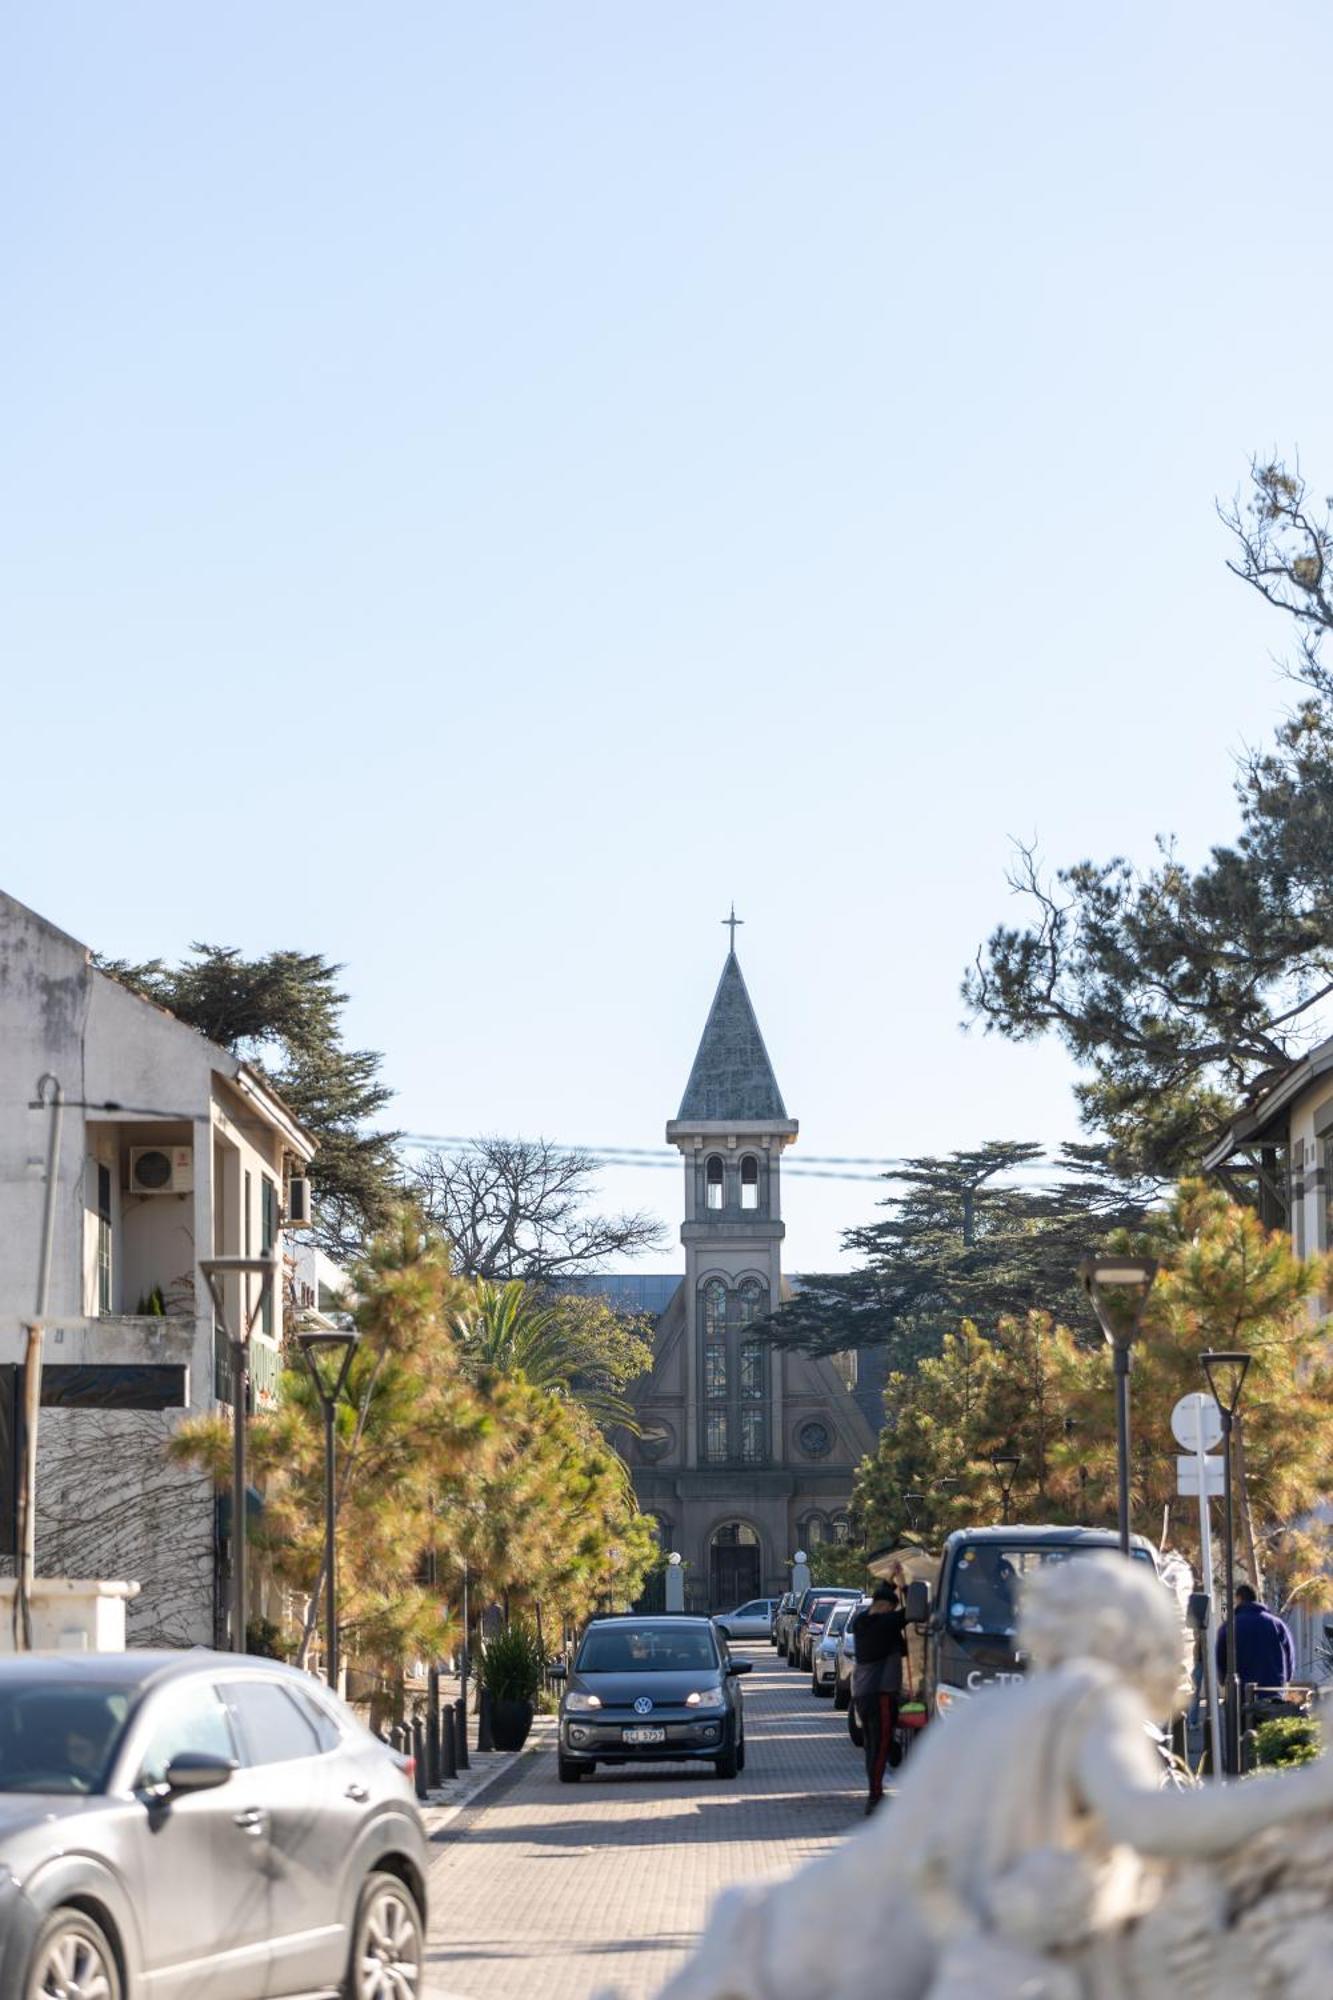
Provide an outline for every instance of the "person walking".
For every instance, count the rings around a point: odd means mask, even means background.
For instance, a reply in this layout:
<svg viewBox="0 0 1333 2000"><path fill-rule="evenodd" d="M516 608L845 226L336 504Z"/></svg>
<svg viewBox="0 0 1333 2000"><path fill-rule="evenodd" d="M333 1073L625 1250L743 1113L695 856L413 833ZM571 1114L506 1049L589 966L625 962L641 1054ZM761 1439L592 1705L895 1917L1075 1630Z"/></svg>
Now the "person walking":
<svg viewBox="0 0 1333 2000"><path fill-rule="evenodd" d="M1292 1678L1295 1666L1295 1650L1291 1632L1285 1621L1258 1601L1254 1589L1247 1583L1238 1583L1235 1592L1236 1652L1238 1677L1242 1688L1252 1684L1267 1692L1285 1690ZM1216 1652L1219 1675L1224 1685L1227 1677L1227 1623L1223 1621L1218 1631Z"/></svg>
<svg viewBox="0 0 1333 2000"><path fill-rule="evenodd" d="M863 1735L868 1787L866 1815L873 1813L882 1799L886 1765L898 1763L894 1738L906 1650L906 1620L895 1583L879 1582L869 1603L861 1607L849 1623L854 1649L852 1693Z"/></svg>

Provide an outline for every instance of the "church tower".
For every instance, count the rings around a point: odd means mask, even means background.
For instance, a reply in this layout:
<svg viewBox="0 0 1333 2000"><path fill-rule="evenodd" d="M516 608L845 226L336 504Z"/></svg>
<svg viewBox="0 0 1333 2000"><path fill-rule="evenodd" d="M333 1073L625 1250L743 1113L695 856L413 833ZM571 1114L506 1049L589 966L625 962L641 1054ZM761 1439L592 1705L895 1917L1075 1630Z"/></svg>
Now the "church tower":
<svg viewBox="0 0 1333 2000"><path fill-rule="evenodd" d="M642 1434L626 1444L640 1504L657 1517L663 1546L682 1554L689 1610L733 1608L748 1598L780 1594L796 1547L845 1534L854 1469L875 1440L852 1394L848 1376L833 1361L778 1349L759 1329L783 1297L781 1170L783 1152L797 1140L799 1123L788 1115L736 954L733 911L730 944L677 1116L666 1125L666 1138L683 1160L685 1274L656 1323L652 1373L631 1392Z"/></svg>

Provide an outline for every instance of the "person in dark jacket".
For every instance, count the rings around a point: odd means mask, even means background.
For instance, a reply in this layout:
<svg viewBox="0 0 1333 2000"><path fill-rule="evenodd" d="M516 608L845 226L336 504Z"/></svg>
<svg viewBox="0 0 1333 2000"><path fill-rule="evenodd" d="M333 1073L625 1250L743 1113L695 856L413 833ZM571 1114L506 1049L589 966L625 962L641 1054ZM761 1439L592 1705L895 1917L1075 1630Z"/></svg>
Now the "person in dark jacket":
<svg viewBox="0 0 1333 2000"><path fill-rule="evenodd" d="M1235 1590L1237 1671L1242 1687L1252 1683L1264 1689L1284 1689L1291 1680L1295 1666L1295 1653L1292 1635L1285 1621L1258 1602L1255 1591L1248 1583L1240 1583ZM1216 1651L1219 1674L1224 1682L1227 1674L1227 1623L1223 1620L1218 1631Z"/></svg>
<svg viewBox="0 0 1333 2000"><path fill-rule="evenodd" d="M906 1620L894 1582L879 1583L870 1602L855 1613L849 1624L854 1650L852 1692L863 1734L868 1786L867 1815L873 1812L882 1799L886 1764L893 1760L894 1738L906 1650Z"/></svg>

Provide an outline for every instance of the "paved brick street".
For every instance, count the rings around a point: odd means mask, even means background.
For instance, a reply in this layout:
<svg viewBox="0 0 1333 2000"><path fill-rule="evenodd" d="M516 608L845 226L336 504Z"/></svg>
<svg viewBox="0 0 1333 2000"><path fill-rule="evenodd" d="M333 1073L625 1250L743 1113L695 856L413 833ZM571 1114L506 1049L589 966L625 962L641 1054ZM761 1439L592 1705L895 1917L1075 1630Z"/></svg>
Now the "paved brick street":
<svg viewBox="0 0 1333 2000"><path fill-rule="evenodd" d="M860 1823L862 1771L842 1717L766 1646L746 1651L756 1668L746 1681L747 1769L732 1783L718 1779L710 1767L663 1766L601 1771L576 1787L559 1784L550 1750L527 1759L493 1799L468 1810L448 1829L432 1879L431 2000L586 2000L609 1984L633 2000L648 2000L692 1944L716 1890L738 1880L788 1871Z"/></svg>

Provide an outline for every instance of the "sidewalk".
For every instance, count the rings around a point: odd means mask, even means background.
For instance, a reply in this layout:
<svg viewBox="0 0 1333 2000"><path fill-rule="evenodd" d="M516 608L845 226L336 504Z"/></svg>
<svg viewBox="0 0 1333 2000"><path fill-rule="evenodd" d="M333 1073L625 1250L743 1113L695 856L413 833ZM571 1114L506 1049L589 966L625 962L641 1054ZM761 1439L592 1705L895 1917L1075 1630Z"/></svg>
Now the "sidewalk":
<svg viewBox="0 0 1333 2000"><path fill-rule="evenodd" d="M556 1721L554 1716L538 1715L523 1749L516 1752L478 1752L475 1746L476 1717L469 1717L469 1744L470 1768L439 1787L433 1788L419 1805L431 1842L442 1839L455 1820L478 1796L489 1791L501 1779L554 1742Z"/></svg>

